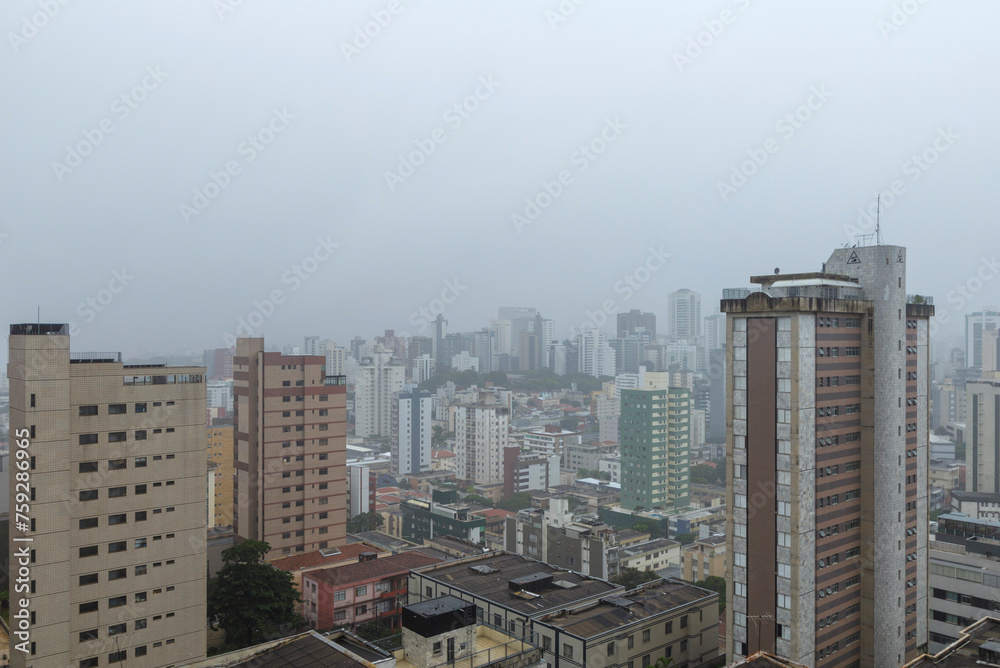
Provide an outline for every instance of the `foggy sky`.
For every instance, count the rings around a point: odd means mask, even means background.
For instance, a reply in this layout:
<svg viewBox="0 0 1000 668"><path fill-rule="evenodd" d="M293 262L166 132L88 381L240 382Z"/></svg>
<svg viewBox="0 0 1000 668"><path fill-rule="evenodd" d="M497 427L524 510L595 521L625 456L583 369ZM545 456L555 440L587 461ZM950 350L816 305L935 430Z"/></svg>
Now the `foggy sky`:
<svg viewBox="0 0 1000 668"><path fill-rule="evenodd" d="M500 306L532 306L556 321L562 338L610 299L615 310L655 311L665 332L668 292L685 287L702 292L704 316L716 310L723 287L747 286L752 273L818 271L833 249L854 240L859 212L888 190L880 218L884 242L908 247L908 292L932 295L951 335L966 311L1000 303L1000 283L988 263L998 251L996 216L1000 7L991 2L725 0L702 3L677 2L404 0L365 2L229 0L109 1L8 0L0 8L3 217L0 221L3 323L33 321L76 322L73 350L167 351L216 347L277 290L282 300L253 332L280 346L315 334L344 344L355 334L420 333L418 312L457 283L457 296L445 309L450 331L480 329ZM549 204L528 224L512 221L530 199ZM978 274L984 281L965 297L954 291ZM399 164L422 145L412 176ZM733 170L753 158L747 179L732 181ZM627 275L648 279L636 289L621 288ZM216 174L215 197L197 200ZM644 274L651 253L668 259ZM83 141L84 157L66 155ZM913 161L927 150L934 164Z"/></svg>

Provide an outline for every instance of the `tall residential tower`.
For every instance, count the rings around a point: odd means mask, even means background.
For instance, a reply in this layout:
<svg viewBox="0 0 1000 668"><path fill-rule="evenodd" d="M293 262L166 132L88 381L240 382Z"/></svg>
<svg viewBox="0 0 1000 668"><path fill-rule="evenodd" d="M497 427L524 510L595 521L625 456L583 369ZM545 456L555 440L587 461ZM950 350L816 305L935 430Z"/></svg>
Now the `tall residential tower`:
<svg viewBox="0 0 1000 668"><path fill-rule="evenodd" d="M727 611L727 658L738 659L764 649L808 666L896 667L917 656L927 642L928 326L934 311L927 298L907 297L904 247L877 245L835 250L820 272L753 277L761 291L720 303L727 315L728 479L727 503L732 510L727 529L729 600Z"/></svg>

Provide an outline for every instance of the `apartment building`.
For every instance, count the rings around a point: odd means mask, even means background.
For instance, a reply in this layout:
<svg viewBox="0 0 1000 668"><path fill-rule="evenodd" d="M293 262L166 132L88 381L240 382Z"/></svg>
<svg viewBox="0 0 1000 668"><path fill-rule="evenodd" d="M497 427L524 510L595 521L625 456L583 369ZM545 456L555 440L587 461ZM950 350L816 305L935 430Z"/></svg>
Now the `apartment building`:
<svg viewBox="0 0 1000 668"><path fill-rule="evenodd" d="M213 505L214 527L233 526L234 507L234 498L233 494L234 484L234 428L232 424L212 426L207 428L208 461L215 466L212 472L214 492L208 501Z"/></svg>
<svg viewBox="0 0 1000 668"><path fill-rule="evenodd" d="M703 538L683 547L682 551L683 571L683 579L691 582L695 582L713 576L726 578L726 537L717 535Z"/></svg>
<svg viewBox="0 0 1000 668"><path fill-rule="evenodd" d="M409 391L402 391L395 394L392 399L391 412L391 437L390 441L391 469L394 475L417 474L431 470L432 429L432 394L414 388Z"/></svg>
<svg viewBox="0 0 1000 668"><path fill-rule="evenodd" d="M512 400L510 391L500 389L476 390L477 402L456 405L455 431L456 477L461 480L478 485L495 485L503 483L503 450L508 444Z"/></svg>
<svg viewBox="0 0 1000 668"><path fill-rule="evenodd" d="M928 298L906 295L906 249L896 246L879 245L836 249L818 273L760 275L751 279L761 289L740 299L724 299L720 307L728 317L727 507L732 508L726 527L730 604L727 609L727 657L731 662L764 650L809 666L898 666L918 656L927 642L927 564L929 319L935 311Z"/></svg>
<svg viewBox="0 0 1000 668"><path fill-rule="evenodd" d="M206 538L207 500L205 441L206 384L204 367L167 367L163 365L123 365L120 353L71 352L68 324L15 324L10 327L9 356L11 448L29 453L30 469L9 466L11 510L26 506L27 526L10 525L9 554L27 553L28 590L20 595L11 591L11 620L22 614L21 598L30 602L23 609L29 620L29 652L10 651L10 664L19 668L92 667L120 665L169 666L204 658L206 646ZM17 496L27 484L29 502Z"/></svg>
<svg viewBox="0 0 1000 668"><path fill-rule="evenodd" d="M271 547L268 559L341 545L345 542L347 501L346 484L346 387L344 376L326 376L325 358L320 356L289 356L264 351L264 340L260 338L239 338L234 360L236 469L234 529L240 538L266 541Z"/></svg>
<svg viewBox="0 0 1000 668"><path fill-rule="evenodd" d="M670 388L658 390L637 389L621 391L621 415L620 419L622 507L629 510L678 509L687 506L690 501L689 474L690 422L690 391L683 388Z"/></svg>

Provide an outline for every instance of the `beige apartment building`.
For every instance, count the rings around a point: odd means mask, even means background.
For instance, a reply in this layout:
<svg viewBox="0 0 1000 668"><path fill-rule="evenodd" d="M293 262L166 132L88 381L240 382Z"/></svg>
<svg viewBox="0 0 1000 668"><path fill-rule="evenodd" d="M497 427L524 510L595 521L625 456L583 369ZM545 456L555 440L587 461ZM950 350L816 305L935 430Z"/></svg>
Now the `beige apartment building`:
<svg viewBox="0 0 1000 668"><path fill-rule="evenodd" d="M264 338L239 338L234 359L234 397L236 460L234 528L239 540L253 539L267 542L271 548L268 559L344 545L346 533L346 382L344 376L326 376L324 356L287 356L274 352L264 352Z"/></svg>
<svg viewBox="0 0 1000 668"><path fill-rule="evenodd" d="M234 464L234 428L231 424L208 427L207 434L208 461L216 465L213 471L214 483L214 496L210 500L214 505L214 527L233 526L234 504L233 486Z"/></svg>
<svg viewBox="0 0 1000 668"><path fill-rule="evenodd" d="M172 666L206 657L206 466L204 439L206 401L205 368L122 365L120 353L71 353L68 324L17 324L10 327L9 356L11 447L21 449L14 435L27 432L29 502L17 498L20 469L10 466L11 509L26 504L27 530L11 525L9 548L13 565L19 552L27 548L27 592L17 593L12 571L11 620L14 624L24 608L29 618L27 655L12 647L23 640L12 633L11 665L20 668L102 667L115 664L141 667Z"/></svg>
<svg viewBox="0 0 1000 668"><path fill-rule="evenodd" d="M690 582L697 582L711 576L726 577L726 537L716 535L701 539L685 546L682 551L683 571L683 579Z"/></svg>

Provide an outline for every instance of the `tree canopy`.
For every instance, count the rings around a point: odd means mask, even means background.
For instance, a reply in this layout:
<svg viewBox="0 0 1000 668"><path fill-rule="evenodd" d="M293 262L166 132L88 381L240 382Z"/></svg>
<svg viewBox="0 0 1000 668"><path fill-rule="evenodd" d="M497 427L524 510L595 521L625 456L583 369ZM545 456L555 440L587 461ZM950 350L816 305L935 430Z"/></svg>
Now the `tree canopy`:
<svg viewBox="0 0 1000 668"><path fill-rule="evenodd" d="M621 569L618 575L610 578L610 582L624 586L628 589L636 588L642 584L661 578L661 576L654 571L650 571L640 570L633 567Z"/></svg>
<svg viewBox="0 0 1000 668"><path fill-rule="evenodd" d="M726 582L724 578L717 576L710 576L702 580L692 583L696 586L711 590L719 594L719 600L720 612L724 611L726 607Z"/></svg>
<svg viewBox="0 0 1000 668"><path fill-rule="evenodd" d="M278 569L262 561L271 548L267 542L248 540L225 550L222 555L224 563L217 576L208 582L208 616L213 629L221 628L225 631L227 643L237 643L242 648L267 639L283 636L299 628L305 622L296 612L295 605L302 601L295 588L292 574Z"/></svg>
<svg viewBox="0 0 1000 668"><path fill-rule="evenodd" d="M366 531L373 531L384 524L384 517L373 511L368 513L362 513L352 518L347 521L347 533L356 533Z"/></svg>
<svg viewBox="0 0 1000 668"><path fill-rule="evenodd" d="M523 509L529 508L531 505L531 495L526 492L517 492L508 499L496 504L496 508L516 512Z"/></svg>

